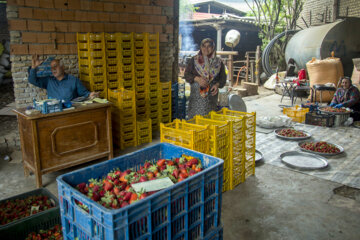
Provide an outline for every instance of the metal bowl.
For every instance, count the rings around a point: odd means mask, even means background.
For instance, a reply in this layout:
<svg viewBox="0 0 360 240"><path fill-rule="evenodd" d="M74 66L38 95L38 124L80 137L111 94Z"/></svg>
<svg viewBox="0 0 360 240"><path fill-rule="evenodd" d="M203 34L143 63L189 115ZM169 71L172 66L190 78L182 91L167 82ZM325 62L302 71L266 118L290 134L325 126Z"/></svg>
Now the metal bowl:
<svg viewBox="0 0 360 240"><path fill-rule="evenodd" d="M291 167L296 168L300 170L313 170L320 169L324 168L328 166L328 164L327 160L323 157L314 154L295 151L289 151L291 152L286 152L281 154L280 157L281 161L285 164Z"/></svg>

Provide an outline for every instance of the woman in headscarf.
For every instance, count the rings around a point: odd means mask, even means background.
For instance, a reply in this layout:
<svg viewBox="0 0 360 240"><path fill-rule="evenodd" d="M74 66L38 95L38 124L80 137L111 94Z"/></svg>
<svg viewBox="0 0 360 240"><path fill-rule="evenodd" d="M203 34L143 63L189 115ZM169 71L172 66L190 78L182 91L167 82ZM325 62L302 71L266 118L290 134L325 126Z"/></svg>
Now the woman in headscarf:
<svg viewBox="0 0 360 240"><path fill-rule="evenodd" d="M216 110L218 97L218 89L224 87L226 80L225 66L219 57L216 56L215 45L214 40L207 38L201 41L200 50L194 57L192 57L187 66L184 75L186 80L191 86L191 91L189 100L188 117L190 119L197 115L207 115L211 110Z"/></svg>
<svg viewBox="0 0 360 240"><path fill-rule="evenodd" d="M351 114L355 121L356 120L360 120L359 118L360 106L360 93L357 87L353 85L351 79L348 77L343 77L341 81L341 87L337 89L332 100L330 104L330 106L336 108L340 108L345 107L350 108L354 111L353 114Z"/></svg>

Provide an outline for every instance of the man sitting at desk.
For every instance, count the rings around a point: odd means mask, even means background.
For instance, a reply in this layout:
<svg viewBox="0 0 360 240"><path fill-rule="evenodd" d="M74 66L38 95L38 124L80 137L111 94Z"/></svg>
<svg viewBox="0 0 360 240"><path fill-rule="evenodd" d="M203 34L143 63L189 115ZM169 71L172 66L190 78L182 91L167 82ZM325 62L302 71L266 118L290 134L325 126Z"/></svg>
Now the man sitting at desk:
<svg viewBox="0 0 360 240"><path fill-rule="evenodd" d="M51 66L52 76L42 77L36 76L37 68L41 63L39 59L38 55L32 55L32 64L31 69L29 66L29 75L28 79L30 83L36 86L47 90L48 98L63 100L66 102L78 97L89 97L91 98L98 97L99 93L93 92L89 92L83 85L79 79L74 76L64 73L64 66L61 60L55 59L51 61Z"/></svg>

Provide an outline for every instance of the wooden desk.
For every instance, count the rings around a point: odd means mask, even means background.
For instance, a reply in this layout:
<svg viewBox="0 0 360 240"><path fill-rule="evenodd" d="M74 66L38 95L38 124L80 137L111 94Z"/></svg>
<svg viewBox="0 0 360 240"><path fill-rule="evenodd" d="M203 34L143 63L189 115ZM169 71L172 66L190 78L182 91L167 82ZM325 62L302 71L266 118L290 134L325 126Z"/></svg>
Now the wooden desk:
<svg viewBox="0 0 360 240"><path fill-rule="evenodd" d="M37 187L42 187L42 175L47 173L56 171L104 157L113 158L113 153L111 123L111 104L94 103L87 105L75 105L75 109L61 112L46 114L39 114L30 116L25 114L25 109L18 109L13 111L17 114L20 136L25 177L29 175L29 170L35 174Z"/></svg>

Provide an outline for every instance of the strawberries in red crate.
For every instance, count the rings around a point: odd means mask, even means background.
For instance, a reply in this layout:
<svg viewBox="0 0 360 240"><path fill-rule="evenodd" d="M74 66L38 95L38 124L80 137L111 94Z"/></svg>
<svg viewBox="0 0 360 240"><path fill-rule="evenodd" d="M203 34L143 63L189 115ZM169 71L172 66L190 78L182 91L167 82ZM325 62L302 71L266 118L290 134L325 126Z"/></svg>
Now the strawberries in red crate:
<svg viewBox="0 0 360 240"><path fill-rule="evenodd" d="M136 171L133 169L128 169L124 171L117 169L110 172L102 179L91 179L86 183L79 183L76 187L79 191L98 203L107 208L117 209L125 207L155 193L157 191L147 192L143 191L137 192L132 188L132 184L145 182L168 177L174 183L180 182L190 177L203 170L200 159L190 156L182 155L181 157L174 159L160 159L153 163L147 161ZM80 202L76 203L88 212L87 206Z"/></svg>
<svg viewBox="0 0 360 240"><path fill-rule="evenodd" d="M24 199L19 199L7 200L1 203L0 204L0 225L4 225L16 220L47 210L51 208L55 207L55 204L51 201L49 197L44 195L37 195L35 196L30 196Z"/></svg>

